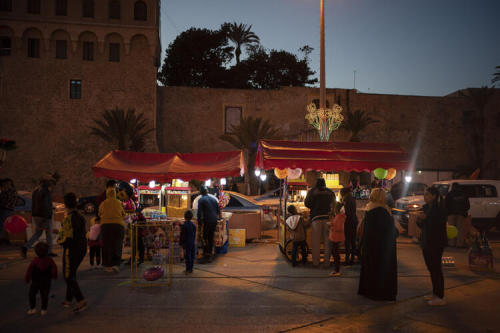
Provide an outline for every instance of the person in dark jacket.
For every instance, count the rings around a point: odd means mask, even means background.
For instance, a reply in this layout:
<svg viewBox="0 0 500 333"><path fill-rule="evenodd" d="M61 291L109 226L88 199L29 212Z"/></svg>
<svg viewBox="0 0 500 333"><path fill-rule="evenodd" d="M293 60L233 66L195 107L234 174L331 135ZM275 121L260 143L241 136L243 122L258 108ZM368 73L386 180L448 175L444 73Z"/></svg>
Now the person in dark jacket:
<svg viewBox="0 0 500 333"><path fill-rule="evenodd" d="M87 244L85 219L77 210L77 199L75 193L67 193L64 197L64 203L68 211L68 215L64 220L59 234L59 238L58 242L63 246L63 271L64 277L67 287L65 303L63 303L64 307L71 307L73 298L77 300L77 306L73 311L76 313L87 309L87 303L81 291L78 283L76 279L76 275L78 268L85 256L87 251Z"/></svg>
<svg viewBox="0 0 500 333"><path fill-rule="evenodd" d="M0 180L0 243L8 243L8 235L4 228L4 223L6 219L10 216L14 214L17 198L17 192L13 182L11 178L8 178Z"/></svg>
<svg viewBox="0 0 500 333"><path fill-rule="evenodd" d="M27 283L31 282L29 293L30 308L27 313L31 315L36 313L36 296L38 292L40 292L41 302L41 315L45 315L47 311L51 282L52 279L57 279L57 267L52 258L48 256L48 245L44 242L39 242L35 247L36 258L32 260L25 274L25 282Z"/></svg>
<svg viewBox="0 0 500 333"><path fill-rule="evenodd" d="M307 251L306 233L306 229L309 225L297 211L296 207L294 205L290 205L287 209L290 216L287 218L286 223L287 226L290 231L290 237L292 240L292 266L295 267L296 263L297 252L299 247L301 248L302 257L302 261L304 265L307 263L308 252Z"/></svg>
<svg viewBox="0 0 500 333"><path fill-rule="evenodd" d="M313 266L319 266L320 262L320 252L321 242L323 242L325 254L330 254L329 229L327 224L336 202L334 193L326 187L325 179L319 178L317 181L315 186L307 193L305 201L305 206L310 209L310 219L312 226L312 256ZM325 268L330 267L329 259L324 261Z"/></svg>
<svg viewBox="0 0 500 333"><path fill-rule="evenodd" d="M196 236L196 227L191 220L193 218L193 214L191 210L187 210L184 214L184 218L185 220L181 228L180 241L181 246L184 248L184 258L186 266L186 270L185 273L188 274L193 272L193 268L194 260L196 257L196 241L195 243Z"/></svg>
<svg viewBox="0 0 500 333"><path fill-rule="evenodd" d="M465 235L464 231L465 219L467 217L470 206L469 198L465 192L458 183L453 183L451 190L446 196L445 203L448 216L448 223L456 227L458 231L458 234L456 238L450 240L450 246L464 247Z"/></svg>
<svg viewBox="0 0 500 333"><path fill-rule="evenodd" d="M208 195L207 187L202 186L200 189L200 193L202 196L198 202L197 219L199 228L203 228L204 254L204 259L199 263L212 262L213 243L214 235L218 220L221 216L220 208L217 201L212 197Z"/></svg>
<svg viewBox="0 0 500 333"><path fill-rule="evenodd" d="M40 186L32 193L32 220L36 227L36 231L30 239L21 249L21 254L25 259L28 250L37 241L45 230L46 240L49 247L49 256L58 256L52 252L53 243L52 240L52 218L53 212L51 192L55 184L55 180L42 180Z"/></svg>
<svg viewBox="0 0 500 333"><path fill-rule="evenodd" d="M355 255L357 254L356 245L356 232L358 224L358 220L356 212L356 199L352 195L350 186L346 188L342 188L340 194L341 192L342 202L344 207L346 218L344 226L345 244L345 265L351 265L354 263Z"/></svg>
<svg viewBox="0 0 500 333"><path fill-rule="evenodd" d="M417 224L421 229L421 245L425 262L430 273L433 287L433 294L424 297L428 300L428 304L434 306L439 306L447 304L444 298L444 279L442 271L442 255L447 243L447 236L446 229L447 215L444 200L440 195L438 189L434 187L428 187L424 195L424 199L426 203L423 207L423 212L419 213Z"/></svg>
<svg viewBox="0 0 500 333"><path fill-rule="evenodd" d="M395 301L397 293L397 265L396 242L397 232L390 212L390 208L386 205L386 198L384 189L376 188L371 193L366 209L367 211L363 220L361 228L362 233L361 238L361 267L358 293L373 300L382 301Z"/></svg>

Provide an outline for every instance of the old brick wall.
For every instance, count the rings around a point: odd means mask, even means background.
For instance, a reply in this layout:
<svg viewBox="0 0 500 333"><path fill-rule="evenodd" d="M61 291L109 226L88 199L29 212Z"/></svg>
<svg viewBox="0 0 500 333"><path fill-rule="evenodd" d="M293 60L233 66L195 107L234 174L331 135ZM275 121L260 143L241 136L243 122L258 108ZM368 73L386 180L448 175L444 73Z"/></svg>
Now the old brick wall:
<svg viewBox="0 0 500 333"><path fill-rule="evenodd" d="M158 123L161 134L159 145L161 150L170 152L217 151L234 149L231 145L219 139L220 135L224 133L224 106L242 106L244 116L264 117L281 129L284 139L319 140L311 126L305 121L306 105L319 97L319 90L314 88L286 88L270 91L226 89L211 89L180 87L159 87L159 108L163 111ZM467 99L453 96L441 97L409 96L359 93L353 90L337 89L327 89L327 98L331 106L333 102L339 103L345 108L365 110L381 122L369 126L360 136L362 141L371 142L396 142L414 156L417 168L428 169L453 169L460 165L470 165L472 153L470 141L466 135L469 124L464 123L464 111L475 109ZM486 161L498 159L500 148L499 132L500 128L499 108L500 104L500 94L497 90L487 109ZM333 140L344 141L349 140L349 134L341 130L334 133Z"/></svg>
<svg viewBox="0 0 500 333"><path fill-rule="evenodd" d="M13 1L13 12L0 12L0 36L9 36L12 40L12 51L10 56L0 56L0 136L16 139L18 149L10 152L0 172L0 177L10 177L14 179L17 188L30 190L44 173L57 171L63 176L55 191L60 193L71 190L83 195L90 195L101 189L103 181L95 178L91 170L92 165L115 147L91 135L89 128L105 109L122 108L126 110L132 108L147 115L151 127L155 127L156 111L156 61L158 46L158 26L155 1L148 0L148 21L133 21L133 1L121 1L121 20L108 19L107 2L95 1L95 18L82 18L80 2L68 1L68 15L63 17L54 16L53 1L42 2L41 15L25 14L25 2ZM41 38L40 58L27 58L27 37ZM94 61L82 61L82 41L95 41ZM66 39L68 44L67 59L55 59L55 39ZM70 80L82 80L82 99L70 99L69 93ZM120 62L109 62L109 41L120 43ZM155 135L151 135L146 147L150 151L157 151Z"/></svg>

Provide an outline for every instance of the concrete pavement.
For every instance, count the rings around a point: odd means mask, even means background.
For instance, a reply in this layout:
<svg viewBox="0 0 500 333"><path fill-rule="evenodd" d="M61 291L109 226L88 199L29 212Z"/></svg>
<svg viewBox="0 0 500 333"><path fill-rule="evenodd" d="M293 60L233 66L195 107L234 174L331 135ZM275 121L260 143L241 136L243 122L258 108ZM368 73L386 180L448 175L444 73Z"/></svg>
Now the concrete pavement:
<svg viewBox="0 0 500 333"><path fill-rule="evenodd" d="M101 271L89 270L88 257L82 265L78 276L82 290L89 302L89 309L77 316L59 305L64 300L65 286L61 276L53 285L48 316L26 316L28 286L21 280L29 260L20 260L17 251L0 251L0 290L2 297L0 304L0 332L88 332L220 332L269 332L288 331L311 332L422 332L498 332L498 314L500 298L499 261L496 262L497 273L476 273L468 270L465 249L447 249L445 254L454 256L458 264L453 268L445 268L445 283L448 306L433 309L424 303L422 296L429 293L431 283L418 246L404 237L398 244L398 299L396 303L375 302L356 295L360 266L342 267L342 277L334 278L328 276L329 270L317 269L309 266L292 268L284 259L274 243L249 244L244 248L231 248L226 255L221 255L211 264L195 266L195 272L189 276L183 275L183 265L175 265L172 287L131 287L128 282L129 270L123 270L117 274L108 274ZM500 243L492 243L497 258L500 258ZM61 268L59 256L56 261Z"/></svg>

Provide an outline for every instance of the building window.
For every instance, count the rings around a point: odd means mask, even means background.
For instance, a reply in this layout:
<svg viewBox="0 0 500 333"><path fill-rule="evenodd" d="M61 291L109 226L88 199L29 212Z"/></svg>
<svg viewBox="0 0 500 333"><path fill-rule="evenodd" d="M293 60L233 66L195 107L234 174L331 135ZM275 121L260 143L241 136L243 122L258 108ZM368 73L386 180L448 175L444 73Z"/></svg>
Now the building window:
<svg viewBox="0 0 500 333"><path fill-rule="evenodd" d="M67 16L67 0L55 0L55 15L58 16Z"/></svg>
<svg viewBox="0 0 500 333"><path fill-rule="evenodd" d="M118 43L110 43L109 46L109 61L112 62L119 62L120 60L120 44Z"/></svg>
<svg viewBox="0 0 500 333"><path fill-rule="evenodd" d="M94 43L92 42L83 42L83 49L82 47L83 53L83 60L92 61L94 60Z"/></svg>
<svg viewBox="0 0 500 333"><path fill-rule="evenodd" d="M147 5L142 1L137 1L134 5L134 18L135 20L146 21L147 19Z"/></svg>
<svg viewBox="0 0 500 333"><path fill-rule="evenodd" d="M27 12L31 14L40 14L40 0L28 0L27 3Z"/></svg>
<svg viewBox="0 0 500 333"><path fill-rule="evenodd" d="M70 80L70 98L73 99L81 99L81 80Z"/></svg>
<svg viewBox="0 0 500 333"><path fill-rule="evenodd" d="M40 39L29 38L28 41L28 57L35 58L39 58L40 56Z"/></svg>
<svg viewBox="0 0 500 333"><path fill-rule="evenodd" d="M0 0L0 11L12 11L12 0Z"/></svg>
<svg viewBox="0 0 500 333"><path fill-rule="evenodd" d="M241 121L242 115L242 107L234 106L226 106L225 109L225 133L228 134L234 133L232 131L235 127L239 126Z"/></svg>
<svg viewBox="0 0 500 333"><path fill-rule="evenodd" d="M59 59L66 59L67 57L67 41L65 40L56 40L56 58Z"/></svg>
<svg viewBox="0 0 500 333"><path fill-rule="evenodd" d="M109 18L112 19L120 19L120 1L118 0L111 0L109 3Z"/></svg>
<svg viewBox="0 0 500 333"><path fill-rule="evenodd" d="M94 1L92 0L83 0L83 17L93 18L94 16Z"/></svg>
<svg viewBox="0 0 500 333"><path fill-rule="evenodd" d="M0 56L10 56L11 54L11 38L6 36L0 36Z"/></svg>

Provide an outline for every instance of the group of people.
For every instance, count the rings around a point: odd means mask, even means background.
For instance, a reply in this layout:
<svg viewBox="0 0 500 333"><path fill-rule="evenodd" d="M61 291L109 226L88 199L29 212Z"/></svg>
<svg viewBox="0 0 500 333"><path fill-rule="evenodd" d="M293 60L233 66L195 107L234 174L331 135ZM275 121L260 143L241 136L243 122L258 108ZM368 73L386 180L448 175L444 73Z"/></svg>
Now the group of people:
<svg viewBox="0 0 500 333"><path fill-rule="evenodd" d="M345 245L345 265L352 265L357 255L361 264L358 294L377 301L395 301L397 294L397 261L396 240L399 234L399 226L392 216L391 208L387 204L386 191L380 187L372 189L366 209L365 217L359 225L356 215L356 200L351 196L349 188L342 188L341 193L341 202L337 204L333 192L327 188L324 179L320 178L306 196L305 204L310 210L309 220L305 220L292 204L288 209L289 216L286 222L293 240L292 257L292 265L295 266L298 249L300 248L304 264L307 260L306 227L312 224L312 264L316 267L320 265L321 242L324 242L324 265L329 268L331 255L333 255L335 270L329 275L340 276L340 262L339 247L343 241ZM446 304L444 297L444 281L441 264L443 251L447 243L446 225L448 217L445 201L436 188L430 187L425 191L424 199L426 203L418 216L418 224L422 230L421 245L424 259L431 276L433 292L424 298L433 306Z"/></svg>

